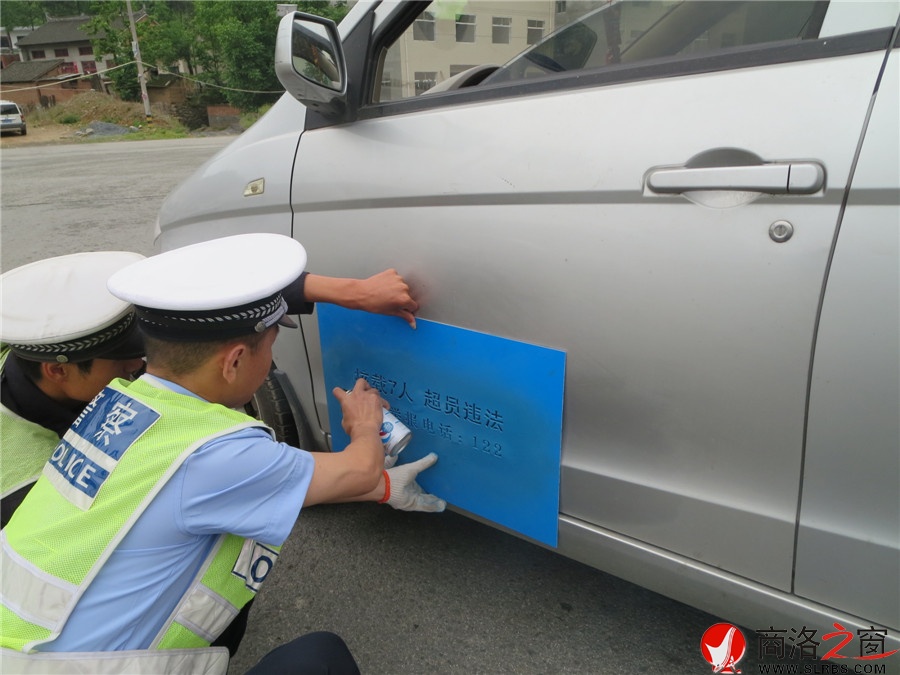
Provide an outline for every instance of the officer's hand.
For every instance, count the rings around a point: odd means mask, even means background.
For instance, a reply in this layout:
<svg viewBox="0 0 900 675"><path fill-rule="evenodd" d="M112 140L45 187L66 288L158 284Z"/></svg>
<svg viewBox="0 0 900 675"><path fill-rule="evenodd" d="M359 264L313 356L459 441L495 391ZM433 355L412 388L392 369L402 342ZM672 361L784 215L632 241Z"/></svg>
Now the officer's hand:
<svg viewBox="0 0 900 675"><path fill-rule="evenodd" d="M359 308L369 312L397 316L403 318L413 328L417 327L414 314L418 309L418 303L412 298L408 284L396 270L389 269L361 281L360 284L363 294L359 301Z"/></svg>
<svg viewBox="0 0 900 675"><path fill-rule="evenodd" d="M389 485L390 498L386 502L395 509L407 511L440 512L446 508L446 502L434 495L426 493L418 484L415 479L420 472L430 467L437 461L438 457L434 452L412 463L388 468L385 471Z"/></svg>
<svg viewBox="0 0 900 675"><path fill-rule="evenodd" d="M378 391L370 386L364 378L358 378L352 391L345 391L339 388L333 389L333 394L340 403L342 410L342 427L352 441L360 434L377 434L381 427L383 419L383 409L387 407L387 403L382 399Z"/></svg>

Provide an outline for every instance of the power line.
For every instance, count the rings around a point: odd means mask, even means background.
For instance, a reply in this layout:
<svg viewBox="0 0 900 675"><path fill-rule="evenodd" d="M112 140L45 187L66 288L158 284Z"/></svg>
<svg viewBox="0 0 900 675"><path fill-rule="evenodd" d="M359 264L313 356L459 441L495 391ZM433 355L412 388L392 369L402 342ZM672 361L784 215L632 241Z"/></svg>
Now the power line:
<svg viewBox="0 0 900 675"><path fill-rule="evenodd" d="M204 86L226 91L257 94L283 94L285 90L269 91L250 90L223 86L189 77L179 73L165 73L203 86ZM68 82L92 77L105 74L112 71L131 65L135 65L139 62L133 59L132 61L109 68L77 76L68 77L59 81L62 82ZM44 88L48 85L37 85L33 86L16 89L4 89L2 93L11 93ZM149 64L141 63L145 68L153 68Z"/></svg>
<svg viewBox="0 0 900 675"><path fill-rule="evenodd" d="M92 73L88 73L78 76L67 77L59 80L60 83L84 79L107 73L136 63L136 61L133 61L126 63ZM26 91L44 88L48 85L34 85L36 86L25 87L17 89L4 89L2 93L12 93L22 91Z"/></svg>
<svg viewBox="0 0 900 675"><path fill-rule="evenodd" d="M263 94L283 94L285 90L269 91L250 90L221 86L198 79L189 77L180 73L166 73L185 80L199 84L203 86L207 86L222 90L246 93Z"/></svg>

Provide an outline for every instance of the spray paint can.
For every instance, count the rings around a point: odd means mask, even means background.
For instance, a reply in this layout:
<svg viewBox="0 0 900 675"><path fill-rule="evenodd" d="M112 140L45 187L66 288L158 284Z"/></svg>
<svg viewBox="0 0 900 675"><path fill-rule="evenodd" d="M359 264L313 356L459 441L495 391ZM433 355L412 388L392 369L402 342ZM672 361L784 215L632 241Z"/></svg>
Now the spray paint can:
<svg viewBox="0 0 900 675"><path fill-rule="evenodd" d="M398 455L410 442L412 435L411 430L387 410L383 410L383 422L379 434L382 443L384 448L385 455L393 457Z"/></svg>

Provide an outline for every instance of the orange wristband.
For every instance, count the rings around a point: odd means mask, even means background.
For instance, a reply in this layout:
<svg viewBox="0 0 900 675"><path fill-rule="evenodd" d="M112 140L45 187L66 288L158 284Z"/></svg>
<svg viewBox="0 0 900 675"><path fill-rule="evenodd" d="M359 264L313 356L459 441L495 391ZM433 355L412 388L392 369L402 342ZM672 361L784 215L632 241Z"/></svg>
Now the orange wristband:
<svg viewBox="0 0 900 675"><path fill-rule="evenodd" d="M383 470L383 474L385 482L385 493L382 499L378 501L379 504L383 504L389 501L391 495L391 491L390 478L387 470Z"/></svg>

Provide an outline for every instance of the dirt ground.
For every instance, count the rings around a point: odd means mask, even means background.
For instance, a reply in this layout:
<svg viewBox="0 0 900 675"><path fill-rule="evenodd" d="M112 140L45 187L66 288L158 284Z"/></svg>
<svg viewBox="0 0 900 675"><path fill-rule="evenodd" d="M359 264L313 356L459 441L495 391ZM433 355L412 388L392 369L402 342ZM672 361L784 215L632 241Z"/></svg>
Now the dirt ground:
<svg viewBox="0 0 900 675"><path fill-rule="evenodd" d="M41 145L64 142L70 142L74 140L75 127L59 124L52 124L39 127L28 127L26 136L22 136L16 132L8 132L0 135L0 149L16 147L27 145Z"/></svg>

